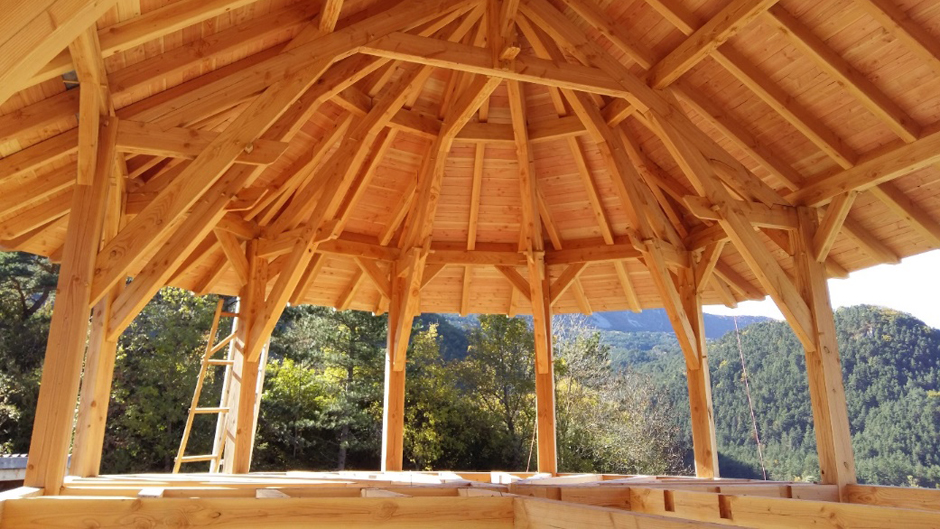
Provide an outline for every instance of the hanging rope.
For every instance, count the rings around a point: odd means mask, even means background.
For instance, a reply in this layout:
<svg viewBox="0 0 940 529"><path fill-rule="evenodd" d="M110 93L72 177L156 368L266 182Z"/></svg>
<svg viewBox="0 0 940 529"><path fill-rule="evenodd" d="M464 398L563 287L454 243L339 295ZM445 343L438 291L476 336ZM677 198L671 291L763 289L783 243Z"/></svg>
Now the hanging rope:
<svg viewBox="0 0 940 529"><path fill-rule="evenodd" d="M746 369L744 353L736 316L733 317L740 358L746 394L753 427L754 437L756 444L763 477L764 480L768 480L762 452L762 446L760 441L754 408L750 391L748 377Z"/></svg>

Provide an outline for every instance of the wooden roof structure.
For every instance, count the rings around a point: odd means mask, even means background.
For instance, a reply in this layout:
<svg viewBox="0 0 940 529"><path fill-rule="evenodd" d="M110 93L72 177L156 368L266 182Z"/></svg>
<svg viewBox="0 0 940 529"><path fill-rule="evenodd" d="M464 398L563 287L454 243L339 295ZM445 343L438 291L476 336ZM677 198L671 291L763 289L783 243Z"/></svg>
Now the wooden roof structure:
<svg viewBox="0 0 940 529"><path fill-rule="evenodd" d="M805 347L823 482L845 488L856 480L826 279L940 247L940 8L931 0L72 0L10 0L0 27L0 248L43 254L62 263L26 483L53 495L61 490L72 432L70 411L82 386L71 473L96 476L116 339L161 286L240 297L232 345L235 386L225 403L226 472L248 472L264 347L285 305L307 303L390 314L383 470L401 470L405 354L413 318L420 312L532 314L535 333L540 471L555 473L551 314L665 307L685 353L698 477L717 476L717 456L701 305L772 297Z"/></svg>

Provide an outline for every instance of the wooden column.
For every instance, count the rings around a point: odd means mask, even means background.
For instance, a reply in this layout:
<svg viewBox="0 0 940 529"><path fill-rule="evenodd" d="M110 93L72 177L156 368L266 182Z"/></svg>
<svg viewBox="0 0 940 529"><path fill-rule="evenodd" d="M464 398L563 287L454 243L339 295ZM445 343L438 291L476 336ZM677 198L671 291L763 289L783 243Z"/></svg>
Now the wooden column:
<svg viewBox="0 0 940 529"><path fill-rule="evenodd" d="M840 492L844 485L857 483L841 365L836 337L835 325L829 295L825 265L815 260L814 239L818 226L818 218L813 208L798 208L798 228L795 232L794 256L797 266L797 282L802 296L809 308L814 328L814 347L805 347L807 370L820 468L820 483L840 485Z"/></svg>
<svg viewBox="0 0 940 529"><path fill-rule="evenodd" d="M266 355L262 354L255 359L247 357L247 345L252 324L263 312L264 295L267 275L267 261L256 256L256 242L249 241L247 253L249 265L249 280L239 293L239 307L235 338L231 343L234 361L230 385L225 406L229 409L225 418L225 427L222 471L226 473L249 473L257 421L258 402L260 395L260 373L264 366ZM267 341L269 337L264 337L262 343Z"/></svg>
<svg viewBox="0 0 940 529"><path fill-rule="evenodd" d="M385 390L384 394L382 451L381 471L401 471L403 467L403 437L405 386L405 368L403 364L400 369L396 369L395 355L399 351L407 348L407 343L410 337L410 327L404 328L400 326L403 311L402 294L406 286L405 279L397 276L397 266L392 267L392 289L388 312L388 331L385 370ZM398 347L403 339L405 343L403 348Z"/></svg>
<svg viewBox="0 0 940 529"><path fill-rule="evenodd" d="M693 333L688 341L697 345L698 363L694 365L687 361L686 365L696 476L702 478L715 478L719 477L717 444L712 401L710 377L705 337L699 281L695 271L690 268L679 268L678 285L683 307Z"/></svg>
<svg viewBox="0 0 940 529"><path fill-rule="evenodd" d="M557 447L553 358L550 291L542 252L532 252L529 256L530 291L532 298L534 334L536 358L535 358L537 433L538 472L557 473Z"/></svg>
<svg viewBox="0 0 940 529"><path fill-rule="evenodd" d="M101 124L96 165L86 170L95 172L90 178L79 178L78 182L86 181L90 184L76 184L73 192L69 225L65 241L37 406L24 485L45 489L45 494L58 494L64 480L87 335L90 310L90 286L102 230L115 153L116 126L105 118Z"/></svg>
<svg viewBox="0 0 940 529"><path fill-rule="evenodd" d="M119 284L93 307L92 324L86 354L72 456L69 468L69 476L91 477L99 474L116 354L117 338L109 338L108 323L110 319L112 303L123 288L123 284ZM124 177L117 171L113 171L107 205L106 217L104 222L102 243L106 242L119 231L123 215Z"/></svg>

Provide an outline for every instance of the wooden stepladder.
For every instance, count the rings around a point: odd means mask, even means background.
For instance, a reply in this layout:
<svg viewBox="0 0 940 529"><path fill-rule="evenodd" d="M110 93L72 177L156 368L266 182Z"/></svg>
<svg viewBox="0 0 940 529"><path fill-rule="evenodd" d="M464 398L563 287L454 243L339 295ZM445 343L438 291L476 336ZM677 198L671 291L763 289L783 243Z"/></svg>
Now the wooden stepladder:
<svg viewBox="0 0 940 529"><path fill-rule="evenodd" d="M209 473L217 473L222 461L221 437L224 431L224 419L230 408L224 406L231 382L232 370L234 363L232 349L226 346L235 338L235 319L239 314L223 311L224 300L220 298L217 305L205 351L202 360L190 408L173 469L173 473L179 473L182 463L209 462ZM209 454L186 456L185 452L196 416L201 414L213 414L218 415L213 452ZM205 380L210 367L225 366L225 371L219 407L198 407ZM220 341L214 344L222 316L233 318L233 331ZM215 358L216 354L223 349L227 351L225 358Z"/></svg>

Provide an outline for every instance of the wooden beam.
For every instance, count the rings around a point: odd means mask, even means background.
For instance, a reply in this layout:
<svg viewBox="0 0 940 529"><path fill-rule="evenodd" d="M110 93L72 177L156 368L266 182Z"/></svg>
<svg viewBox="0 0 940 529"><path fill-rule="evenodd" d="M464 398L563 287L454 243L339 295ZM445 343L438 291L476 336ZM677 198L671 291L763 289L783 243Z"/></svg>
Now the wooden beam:
<svg viewBox="0 0 940 529"><path fill-rule="evenodd" d="M700 194L707 196L716 206L721 218L719 222L768 294L772 297L791 325L800 341L808 348L813 347L811 318L809 308L784 270L755 233L743 210L735 208L735 202L717 181L712 168L700 153L689 145L684 137L655 114L651 114L651 120L660 126L660 136L673 156Z"/></svg>
<svg viewBox="0 0 940 529"><path fill-rule="evenodd" d="M825 268L814 258L815 240L817 229L817 213L809 208L800 208L799 213L800 226L795 237L794 257L797 265L797 279L800 285L801 294L810 308L813 325L813 346L806 348L806 360L820 468L820 483L838 485L841 491L844 485L856 483L856 476L844 387L835 326L826 280Z"/></svg>
<svg viewBox="0 0 940 529"><path fill-rule="evenodd" d="M707 246L702 253L698 262L695 266L696 290L697 294L703 293L706 286L713 275L716 266L726 243L725 241L719 241Z"/></svg>
<svg viewBox="0 0 940 529"><path fill-rule="evenodd" d="M343 0L323 0L318 19L318 27L321 33L328 33L333 31L339 19L339 16L342 10Z"/></svg>
<svg viewBox="0 0 940 529"><path fill-rule="evenodd" d="M393 265L391 272L392 290L388 310L388 327L385 369L381 468L382 472L401 471L403 467L405 383L406 369L395 369L394 364L396 351L402 348L397 342L403 341L406 349L412 329L401 325L401 311L406 307L402 299L407 286L405 278L399 277L397 266Z"/></svg>
<svg viewBox="0 0 940 529"><path fill-rule="evenodd" d="M582 263L569 264L562 273L551 285L549 289L550 295L550 302L553 306L558 300L574 283L587 265L587 263Z"/></svg>
<svg viewBox="0 0 940 529"><path fill-rule="evenodd" d="M245 249L242 248L241 244L235 236L229 232L217 229L213 231L222 249L241 282L241 286L248 284L250 277L250 266L246 256Z"/></svg>
<svg viewBox="0 0 940 529"><path fill-rule="evenodd" d="M120 120L118 150L122 152L137 154L145 154L163 157L177 157L189 159L195 159L220 133L177 127L166 128L143 122ZM286 143L262 139L257 139L251 143L251 149L239 153L235 159L236 163L243 163L255 165L268 165L277 160L287 147Z"/></svg>
<svg viewBox="0 0 940 529"><path fill-rule="evenodd" d="M734 208L741 211L750 223L756 226L777 229L796 229L796 218L795 207L778 205L769 206L759 203L731 199ZM709 199L702 197L690 195L682 198L684 203L692 214L701 219L710 220L719 220L720 216Z"/></svg>
<svg viewBox="0 0 940 529"><path fill-rule="evenodd" d="M374 260L365 259L361 257L356 257L355 260L360 269L367 274L370 279L379 291L382 296L391 299L391 284L388 275L380 269Z"/></svg>
<svg viewBox="0 0 940 529"><path fill-rule="evenodd" d="M682 310L689 322L689 327L693 332L688 341L696 345L697 362L693 365L687 363L687 381L690 404L690 410L696 477L711 479L719 477L718 448L711 391L710 374L705 336L701 294L703 282L696 269L690 268L680 268L677 274L677 283L682 301ZM682 332L684 327L674 327L675 332Z"/></svg>
<svg viewBox="0 0 940 529"><path fill-rule="evenodd" d="M379 34L410 27L432 19L433 15L421 10L430 8L429 3L442 10L460 5L461 0L443 0L439 2L412 0L397 5L384 12L361 23L327 35L320 35L316 28L295 38L294 54L283 54L277 63L296 68L294 73L273 84L259 97L200 154L144 211L132 220L102 253L99 259L93 292L101 292L126 276L136 256L151 248L158 236L175 224L175 220L218 180L240 154L251 146L323 73L336 58L344 55ZM303 50L313 51L311 56L304 55Z"/></svg>
<svg viewBox="0 0 940 529"><path fill-rule="evenodd" d="M778 0L733 0L718 13L652 68L649 72L648 77L650 86L661 89L669 85L741 30L775 3Z"/></svg>
<svg viewBox="0 0 940 529"><path fill-rule="evenodd" d="M82 378L78 412L76 420L72 454L67 473L72 476L91 477L99 475L103 448L117 347L117 340L109 339L107 325L110 319L111 304L124 286L120 284L93 308L91 325ZM102 243L118 233L123 217L123 207L125 178L118 172L111 177L102 232Z"/></svg>
<svg viewBox="0 0 940 529"><path fill-rule="evenodd" d="M364 277L364 271L360 268L354 272L353 277L341 293L335 305L334 305L336 309L341 311L348 310L358 291Z"/></svg>
<svg viewBox="0 0 940 529"><path fill-rule="evenodd" d="M117 127L105 121L102 125L96 166L90 185L76 185L73 193L70 218L56 293L57 305L52 317L43 371L41 388L37 402L27 470L24 485L44 489L47 495L57 495L63 483L72 431L73 413L78 392L87 335L90 306L90 287L96 252L100 242L112 174Z"/></svg>
<svg viewBox="0 0 940 529"><path fill-rule="evenodd" d="M853 204L858 193L857 191L851 191L837 197L831 202L826 211L822 224L816 232L814 238L814 255L817 261L821 263L825 262L839 232Z"/></svg>
<svg viewBox="0 0 940 529"><path fill-rule="evenodd" d="M257 401L260 397L264 363L260 355L254 360L246 354L253 322L263 311L264 295L268 277L267 262L257 256L255 242L249 241L246 251L246 260L249 264L249 281L239 290L238 315L234 327L235 338L229 344L228 357L234 360L230 386L222 404L229 410L224 417L222 444L215 449L222 451L222 472L243 474L249 472L255 434Z"/></svg>
<svg viewBox="0 0 940 529"><path fill-rule="evenodd" d="M4 103L16 92L28 86L33 75L54 58L83 32L94 25L97 20L115 4L117 0L44 0L33 2L19 2L7 12L0 23L0 34L3 40L0 44L0 104Z"/></svg>
<svg viewBox="0 0 940 529"><path fill-rule="evenodd" d="M495 268L509 281L513 288L521 294L527 299L531 301L531 294L528 280L520 274L514 267L501 265L496 265Z"/></svg>

